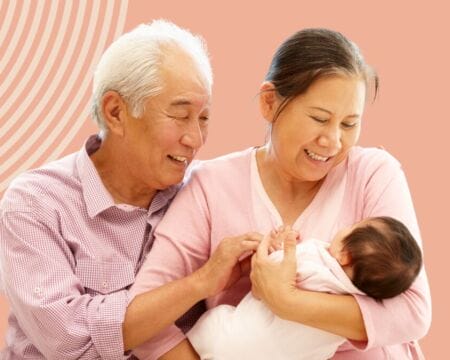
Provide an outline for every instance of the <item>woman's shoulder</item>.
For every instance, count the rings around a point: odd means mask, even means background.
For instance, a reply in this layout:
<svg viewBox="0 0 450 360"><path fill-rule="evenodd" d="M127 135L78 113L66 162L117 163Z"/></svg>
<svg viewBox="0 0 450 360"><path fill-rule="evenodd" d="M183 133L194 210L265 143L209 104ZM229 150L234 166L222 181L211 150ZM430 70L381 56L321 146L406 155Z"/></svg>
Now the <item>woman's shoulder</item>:
<svg viewBox="0 0 450 360"><path fill-rule="evenodd" d="M235 178L238 174L244 174L250 171L250 166L251 158L254 148L249 148L244 150L230 153L212 159L196 161L193 165L191 171L191 175L204 177L213 176L216 178L220 175L227 177L231 176Z"/></svg>
<svg viewBox="0 0 450 360"><path fill-rule="evenodd" d="M394 156L384 149L372 147L368 147L354 146L350 151L348 157L348 164L349 170L359 171L357 172L363 171L370 174L380 168L389 168L396 169L401 168L401 164Z"/></svg>
<svg viewBox="0 0 450 360"><path fill-rule="evenodd" d="M238 199L242 201L243 197L242 193L250 194L250 168L252 156L254 149L250 148L245 150L228 154L209 160L196 161L186 175L180 193L201 193L206 194L218 204L225 197L227 202L232 201L229 199Z"/></svg>

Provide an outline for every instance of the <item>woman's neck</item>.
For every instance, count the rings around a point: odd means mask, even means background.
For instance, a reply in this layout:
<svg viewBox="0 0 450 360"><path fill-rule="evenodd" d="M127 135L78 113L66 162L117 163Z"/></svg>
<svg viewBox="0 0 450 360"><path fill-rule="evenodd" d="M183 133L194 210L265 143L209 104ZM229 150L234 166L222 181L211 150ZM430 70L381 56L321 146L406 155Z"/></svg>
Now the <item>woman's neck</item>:
<svg viewBox="0 0 450 360"><path fill-rule="evenodd" d="M257 149L256 158L258 170L262 183L267 194L279 212L284 224L292 225L301 214L310 204L319 190L324 180L314 181L304 181L292 178L287 174L283 172L276 160L270 153L266 147Z"/></svg>

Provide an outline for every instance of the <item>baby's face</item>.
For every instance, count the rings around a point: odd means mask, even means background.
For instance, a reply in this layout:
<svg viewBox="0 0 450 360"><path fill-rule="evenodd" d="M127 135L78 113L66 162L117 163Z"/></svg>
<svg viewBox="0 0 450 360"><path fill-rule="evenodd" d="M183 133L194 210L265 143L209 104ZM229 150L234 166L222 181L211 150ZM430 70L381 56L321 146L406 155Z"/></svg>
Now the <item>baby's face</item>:
<svg viewBox="0 0 450 360"><path fill-rule="evenodd" d="M344 228L337 232L330 244L329 249L329 253L342 265L346 265L347 260L347 256L343 251L343 241L351 232L360 227L365 226L369 223L370 219L365 219L349 227Z"/></svg>
<svg viewBox="0 0 450 360"><path fill-rule="evenodd" d="M328 250L332 257L333 256L338 262L342 262L340 260L342 253L343 245L343 241L346 237L348 235L353 231L354 227L355 226L350 226L352 227L348 227L344 228L337 232L330 244Z"/></svg>

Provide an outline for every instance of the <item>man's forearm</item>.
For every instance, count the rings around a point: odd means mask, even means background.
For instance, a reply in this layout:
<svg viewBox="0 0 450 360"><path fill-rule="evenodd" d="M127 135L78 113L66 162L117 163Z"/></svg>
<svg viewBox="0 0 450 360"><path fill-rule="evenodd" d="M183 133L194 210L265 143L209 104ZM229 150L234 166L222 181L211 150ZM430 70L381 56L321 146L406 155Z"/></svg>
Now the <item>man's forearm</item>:
<svg viewBox="0 0 450 360"><path fill-rule="evenodd" d="M158 288L141 294L135 297L128 307L125 316L123 327L123 332L124 350L130 350L142 344L173 323L196 303L206 296L200 287L195 274L182 279L171 282Z"/></svg>

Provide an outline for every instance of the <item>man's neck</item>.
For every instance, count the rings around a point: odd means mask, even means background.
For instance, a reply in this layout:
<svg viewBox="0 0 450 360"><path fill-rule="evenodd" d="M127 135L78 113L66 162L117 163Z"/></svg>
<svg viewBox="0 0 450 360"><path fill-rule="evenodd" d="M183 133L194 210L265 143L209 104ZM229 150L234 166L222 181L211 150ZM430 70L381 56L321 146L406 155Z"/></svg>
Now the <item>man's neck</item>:
<svg viewBox="0 0 450 360"><path fill-rule="evenodd" d="M126 160L121 158L120 151L105 139L97 151L90 155L92 161L101 179L103 184L113 198L116 205L121 203L148 209L152 200L158 189L150 189L147 184L143 184L131 174L126 166Z"/></svg>

